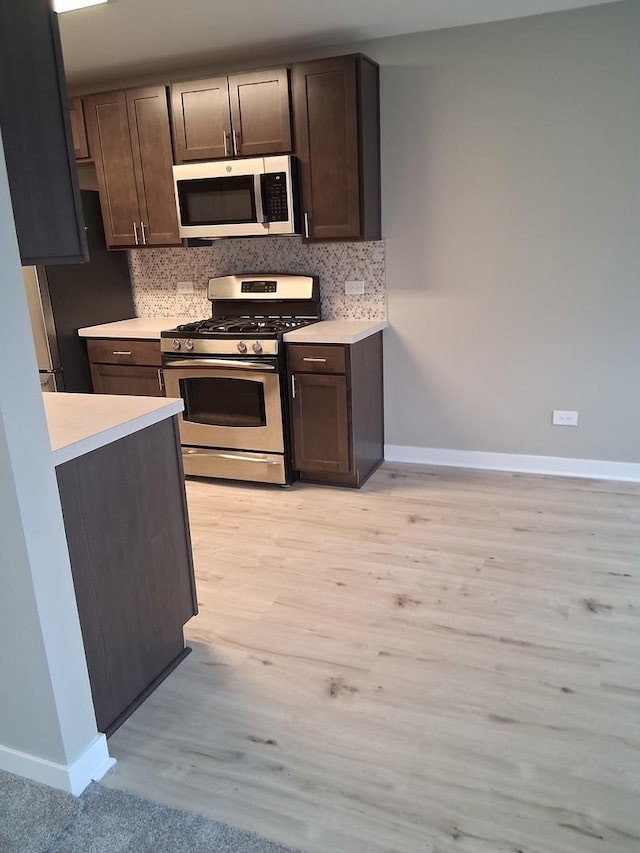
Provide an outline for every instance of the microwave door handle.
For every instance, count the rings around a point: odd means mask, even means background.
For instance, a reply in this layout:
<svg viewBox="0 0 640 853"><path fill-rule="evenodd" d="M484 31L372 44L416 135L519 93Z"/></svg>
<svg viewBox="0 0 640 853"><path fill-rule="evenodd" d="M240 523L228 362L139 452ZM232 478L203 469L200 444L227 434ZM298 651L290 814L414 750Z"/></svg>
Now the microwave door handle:
<svg viewBox="0 0 640 853"><path fill-rule="evenodd" d="M262 223L268 229L268 223L265 219L265 214L262 193L262 174L255 174L254 177L255 194L256 208L256 219L257 223Z"/></svg>

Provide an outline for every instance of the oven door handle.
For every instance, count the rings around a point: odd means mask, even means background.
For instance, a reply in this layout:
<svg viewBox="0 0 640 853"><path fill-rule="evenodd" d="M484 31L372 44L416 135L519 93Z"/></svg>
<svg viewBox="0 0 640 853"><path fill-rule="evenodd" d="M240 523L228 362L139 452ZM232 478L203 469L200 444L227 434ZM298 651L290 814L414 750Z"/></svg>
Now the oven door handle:
<svg viewBox="0 0 640 853"><path fill-rule="evenodd" d="M275 371L276 367L271 364L260 362L252 362L237 360L213 359L204 359L195 358L191 359L167 360L164 364L164 369L192 367L223 368L240 368L253 371Z"/></svg>

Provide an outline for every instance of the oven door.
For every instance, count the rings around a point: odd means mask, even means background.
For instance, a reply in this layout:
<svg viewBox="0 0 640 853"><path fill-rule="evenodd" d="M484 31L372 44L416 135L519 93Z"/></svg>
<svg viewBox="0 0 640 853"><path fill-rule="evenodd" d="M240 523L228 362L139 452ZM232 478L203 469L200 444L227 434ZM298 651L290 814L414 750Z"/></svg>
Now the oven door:
<svg viewBox="0 0 640 853"><path fill-rule="evenodd" d="M284 446L280 378L274 362L265 361L246 362L223 359L195 358L165 361L164 370L166 393L168 397L180 397L184 402L184 410L180 417L180 437L183 445L240 450L284 453Z"/></svg>

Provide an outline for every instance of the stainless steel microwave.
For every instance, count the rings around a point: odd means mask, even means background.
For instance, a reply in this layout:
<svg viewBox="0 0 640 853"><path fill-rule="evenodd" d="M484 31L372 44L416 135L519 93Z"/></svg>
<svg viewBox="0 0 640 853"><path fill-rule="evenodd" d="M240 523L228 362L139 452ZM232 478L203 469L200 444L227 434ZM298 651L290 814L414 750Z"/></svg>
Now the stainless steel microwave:
<svg viewBox="0 0 640 853"><path fill-rule="evenodd" d="M290 156L269 156L257 158L214 161L174 166L173 172L180 236L184 238L208 238L299 234L299 206L297 202L297 184L296 161Z"/></svg>

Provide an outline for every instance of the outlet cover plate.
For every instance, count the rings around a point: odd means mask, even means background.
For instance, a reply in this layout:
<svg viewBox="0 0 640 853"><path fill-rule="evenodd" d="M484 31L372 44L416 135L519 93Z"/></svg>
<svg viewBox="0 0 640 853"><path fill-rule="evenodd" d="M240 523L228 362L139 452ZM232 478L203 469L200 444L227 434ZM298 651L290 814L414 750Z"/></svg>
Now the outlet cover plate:
<svg viewBox="0 0 640 853"><path fill-rule="evenodd" d="M578 426L578 411L557 410L553 410L552 415L552 425L569 426Z"/></svg>
<svg viewBox="0 0 640 853"><path fill-rule="evenodd" d="M192 295L194 291L194 283L191 281L179 281L176 283L177 293L181 295Z"/></svg>
<svg viewBox="0 0 640 853"><path fill-rule="evenodd" d="M345 295L363 295L365 292L365 280L346 280L345 283Z"/></svg>

